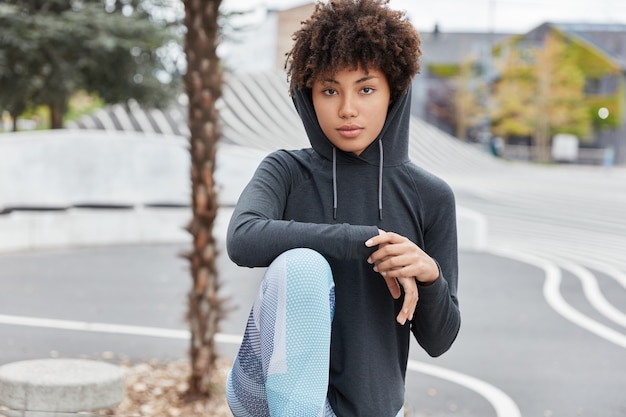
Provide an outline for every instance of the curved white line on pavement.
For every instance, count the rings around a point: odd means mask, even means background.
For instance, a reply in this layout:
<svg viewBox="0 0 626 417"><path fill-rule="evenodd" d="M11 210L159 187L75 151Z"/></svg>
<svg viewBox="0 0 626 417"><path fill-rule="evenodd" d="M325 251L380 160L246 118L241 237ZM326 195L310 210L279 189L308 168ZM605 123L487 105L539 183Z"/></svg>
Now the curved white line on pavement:
<svg viewBox="0 0 626 417"><path fill-rule="evenodd" d="M582 284L585 295L596 310L612 321L626 328L626 315L616 308L606 300L600 289L597 281L592 273L587 269L579 265L569 262L560 261L556 261L561 263L562 267L568 270L573 274L578 277Z"/></svg>
<svg viewBox="0 0 626 417"><path fill-rule="evenodd" d="M559 248L558 252L560 256L566 255L569 259L573 260L577 263L583 265L588 268L596 270L604 274L613 279L625 289L626 289L626 273L622 272L619 268L599 258L587 256L579 251L575 251L571 249L563 248ZM555 254L555 251L551 252Z"/></svg>
<svg viewBox="0 0 626 417"><path fill-rule="evenodd" d="M497 388L479 379L448 369L425 363L409 360L407 366L410 370L430 375L439 378L448 380L476 392L485 398L493 407L498 417L520 417L521 413L515 402L506 394Z"/></svg>
<svg viewBox="0 0 626 417"><path fill-rule="evenodd" d="M146 336L188 340L191 336L188 330L169 329L145 326L123 325L106 323L86 322L9 315L0 315L0 324L60 329L64 330L85 331L105 333L126 334L140 336ZM485 382L470 376L454 371L433 365L409 360L407 368L411 370L444 379L463 386L479 394L491 403L496 412L497 417L520 417L520 412L517 406L508 396L498 389ZM238 344L242 343L242 337L237 335L218 333L215 342L233 344Z"/></svg>
<svg viewBox="0 0 626 417"><path fill-rule="evenodd" d="M543 289L544 296L549 305L558 313L575 324L621 347L626 348L626 336L604 325L593 320L571 307L563 298L560 293L561 271L554 263L539 257L518 251L508 250L501 248L492 248L488 251L494 254L530 264L544 270L545 278Z"/></svg>
<svg viewBox="0 0 626 417"><path fill-rule="evenodd" d="M625 290L626 288L626 274L614 266L608 265L605 263L598 262L593 260L585 259L584 263L589 267L605 274L617 281Z"/></svg>
<svg viewBox="0 0 626 417"><path fill-rule="evenodd" d="M585 296L590 303L598 312L617 324L626 327L626 315L610 303L604 296L600 288L597 280L594 274L585 266L570 259L566 259L559 255L552 253L546 257L545 253L537 254L537 252L525 250L526 253L532 253L536 256L540 256L545 259L549 258L561 267L567 270L580 280ZM617 275L614 275L615 271L608 269L603 271L619 282L621 278Z"/></svg>

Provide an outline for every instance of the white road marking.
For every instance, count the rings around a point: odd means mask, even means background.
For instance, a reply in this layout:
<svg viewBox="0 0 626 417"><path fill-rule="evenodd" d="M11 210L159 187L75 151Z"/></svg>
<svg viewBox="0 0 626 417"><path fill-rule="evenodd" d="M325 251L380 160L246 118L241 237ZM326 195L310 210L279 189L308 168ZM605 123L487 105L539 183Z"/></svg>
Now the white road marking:
<svg viewBox="0 0 626 417"><path fill-rule="evenodd" d="M572 263L558 260L557 262L564 268L579 278L583 286L583 290L587 298L596 310L612 321L626 328L626 315L616 308L605 298L600 289L597 281L594 275L587 269L579 265Z"/></svg>
<svg viewBox="0 0 626 417"><path fill-rule="evenodd" d="M124 325L106 323L86 322L30 317L23 316L4 315L0 314L0 324L59 329L65 330L84 331L157 337L188 340L191 334L186 330L170 329L144 326ZM520 417L520 410L510 397L497 388L476 378L454 371L425 363L409 360L407 368L412 371L423 373L461 385L484 397L495 409L497 417ZM229 334L217 333L215 342L234 344L240 344L242 340L241 336Z"/></svg>
<svg viewBox="0 0 626 417"><path fill-rule="evenodd" d="M429 364L412 360L408 360L407 368L413 371L444 379L465 387L477 393L486 399L493 407L498 417L520 417L521 413L517 405L509 396L499 389L479 379L452 370Z"/></svg>
<svg viewBox="0 0 626 417"><path fill-rule="evenodd" d="M533 265L544 270L545 276L543 291L544 297L550 306L559 314L573 323L621 347L626 348L626 336L586 316L575 309L566 302L560 293L561 271L555 263L543 258L516 250L509 250L502 248L490 248L488 251L493 254L505 257Z"/></svg>
<svg viewBox="0 0 626 417"><path fill-rule="evenodd" d="M91 322L85 322L31 317L7 315L0 315L0 324L50 328L68 330L98 332L103 333L126 334L140 336L146 336L167 338L174 339L190 339L190 332L187 330L182 330L153 327ZM234 335L218 333L216 336L216 341L222 343L226 343L241 344L242 337Z"/></svg>

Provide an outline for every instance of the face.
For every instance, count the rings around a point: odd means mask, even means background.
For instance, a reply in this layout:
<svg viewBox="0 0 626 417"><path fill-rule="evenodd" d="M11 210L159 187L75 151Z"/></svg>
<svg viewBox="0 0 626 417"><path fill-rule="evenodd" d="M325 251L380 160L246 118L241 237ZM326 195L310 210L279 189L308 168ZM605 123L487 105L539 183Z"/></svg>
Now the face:
<svg viewBox="0 0 626 417"><path fill-rule="evenodd" d="M366 73L360 66L357 70L346 69L336 72L333 76L327 77L323 76L316 80L312 88L313 104L317 118L322 130L333 145L341 150L359 155L376 139L384 125L390 101L390 89L386 76L382 71L371 69Z"/></svg>

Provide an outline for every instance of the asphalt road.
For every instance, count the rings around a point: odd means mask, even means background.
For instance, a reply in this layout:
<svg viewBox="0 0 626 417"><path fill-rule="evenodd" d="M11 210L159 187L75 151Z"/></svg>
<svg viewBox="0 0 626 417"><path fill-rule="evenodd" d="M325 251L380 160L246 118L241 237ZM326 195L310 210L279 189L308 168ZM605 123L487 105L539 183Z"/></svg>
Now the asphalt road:
<svg viewBox="0 0 626 417"><path fill-rule="evenodd" d="M418 345L413 345L407 378L407 410L409 416L534 417L626 417L626 171L575 167L535 167L515 164L443 174L452 186L460 204L484 214L488 220L488 243L485 252L460 252L459 296L462 314L461 333L450 351L436 359L427 357ZM48 357L82 357L141 360L186 358L188 335L184 319L186 294L191 283L186 263L179 255L185 246L172 244L153 246L116 246L33 251L0 254L0 364L24 359ZM263 270L235 267L222 252L218 261L223 294L232 310L223 322L218 347L224 358L234 357ZM215 231L219 246L223 247L229 208L220 209Z"/></svg>
<svg viewBox="0 0 626 417"><path fill-rule="evenodd" d="M410 416L545 416L626 416L626 352L624 348L602 338L565 319L546 303L542 289L546 276L543 270L533 265L488 253L462 252L460 258L460 297L463 319L461 334L450 351L437 359L428 358L417 345L413 346L407 382L407 409ZM186 248L180 245L85 248L6 254L0 256L0 346L0 364L23 359L49 357L124 357L134 360L184 358L186 354L185 296L190 284L186 263L178 254ZM262 271L236 267L222 254L219 261L224 296L231 297L228 305L234 309L223 323L222 335L241 335ZM573 302L580 301L581 288L573 277L563 276L561 288L563 297ZM222 355L233 358L237 346L227 341L218 345ZM71 328L85 322L116 325L108 328L95 325L89 330ZM35 318L44 320L7 324L10 318ZM146 330L167 329L172 331L154 335L136 334ZM626 297L623 293L616 301L626 305Z"/></svg>

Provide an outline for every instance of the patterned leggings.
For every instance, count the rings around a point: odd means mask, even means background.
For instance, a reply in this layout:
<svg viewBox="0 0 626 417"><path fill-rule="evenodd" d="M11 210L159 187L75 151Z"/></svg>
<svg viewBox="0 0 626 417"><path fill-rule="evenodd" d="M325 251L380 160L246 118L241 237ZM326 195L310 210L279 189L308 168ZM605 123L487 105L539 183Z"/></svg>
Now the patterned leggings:
<svg viewBox="0 0 626 417"><path fill-rule="evenodd" d="M335 307L334 283L330 266L323 256L313 250L300 248L287 251L275 259L266 272L249 316L243 341L227 380L226 395L229 406L235 417L336 417L327 400L331 324ZM397 415L403 416L403 409Z"/></svg>
<svg viewBox="0 0 626 417"><path fill-rule="evenodd" d="M334 284L330 268L326 260L317 252L307 249L293 249L276 258L266 272L260 287L259 293L250 313L243 341L227 382L227 400L235 417L293 417L321 416L325 408L328 383L330 329L334 307Z"/></svg>

